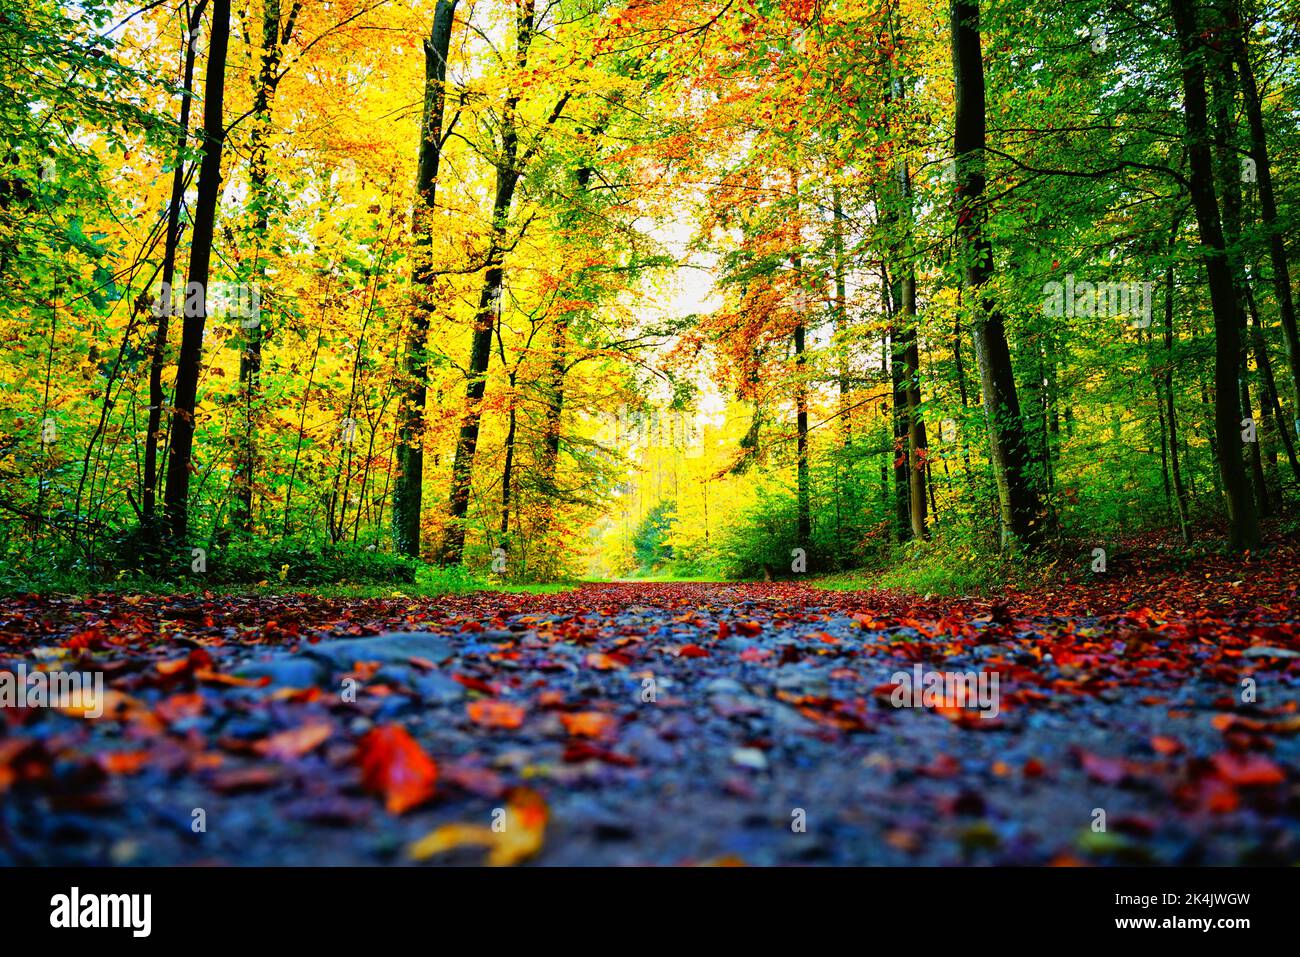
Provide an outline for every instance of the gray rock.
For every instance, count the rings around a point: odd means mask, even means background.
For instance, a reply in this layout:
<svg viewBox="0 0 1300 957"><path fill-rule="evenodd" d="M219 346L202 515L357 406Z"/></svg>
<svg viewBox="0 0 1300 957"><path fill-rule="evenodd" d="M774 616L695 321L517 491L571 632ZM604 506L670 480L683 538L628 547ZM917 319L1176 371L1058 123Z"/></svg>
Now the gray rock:
<svg viewBox="0 0 1300 957"><path fill-rule="evenodd" d="M268 661L252 661L239 666L234 672L235 676L257 680L267 676L271 679L268 686L274 688L305 688L324 683L328 677L326 670L319 662L299 655L278 657Z"/></svg>
<svg viewBox="0 0 1300 957"><path fill-rule="evenodd" d="M775 683L777 688L781 690L792 691L818 697L823 697L829 695L830 686L828 677L824 672L797 669L784 669L779 672Z"/></svg>
<svg viewBox="0 0 1300 957"><path fill-rule="evenodd" d="M449 704L462 700L465 695L465 688L444 672L418 672L411 683L426 703L437 704Z"/></svg>
<svg viewBox="0 0 1300 957"><path fill-rule="evenodd" d="M451 657L455 652L451 642L443 636L425 632L387 632L372 638L334 640L303 647L302 654L328 665L336 671L350 671L358 661L375 661L387 664L404 664L412 657L420 657L436 663Z"/></svg>
<svg viewBox="0 0 1300 957"><path fill-rule="evenodd" d="M704 690L708 694L743 694L746 690L742 684L732 679L726 678L715 678L706 685Z"/></svg>
<svg viewBox="0 0 1300 957"><path fill-rule="evenodd" d="M1260 645L1254 645L1242 651L1240 656L1250 658L1262 657L1279 658L1300 658L1300 651L1279 647Z"/></svg>

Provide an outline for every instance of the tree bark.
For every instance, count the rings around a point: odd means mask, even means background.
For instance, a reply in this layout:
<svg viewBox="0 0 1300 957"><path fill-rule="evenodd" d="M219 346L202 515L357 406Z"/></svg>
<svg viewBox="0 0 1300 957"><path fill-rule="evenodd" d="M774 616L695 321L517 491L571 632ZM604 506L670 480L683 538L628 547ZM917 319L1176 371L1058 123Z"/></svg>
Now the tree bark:
<svg viewBox="0 0 1300 957"><path fill-rule="evenodd" d="M197 283L203 291L202 304L196 315L184 316L180 349L177 362L172 436L164 494L164 509L169 533L174 544L184 545L188 532L189 502L189 478L191 473L198 383L202 360L202 343L208 307L207 295L216 214L220 196L221 162L225 136L223 117L225 70L229 36L230 0L213 0L210 44L205 80L203 157L200 167L187 283Z"/></svg>
<svg viewBox="0 0 1300 957"><path fill-rule="evenodd" d="M1163 388L1164 418L1167 423L1169 439L1171 474L1179 519L1181 534L1185 545L1191 545L1191 533L1188 496L1182 476L1179 448L1177 422L1173 393L1173 331L1175 276L1172 254L1179 224L1176 220L1170 236L1170 261L1166 269L1165 283L1166 289L1164 323L1164 339L1165 357L1163 373Z"/></svg>
<svg viewBox="0 0 1300 957"><path fill-rule="evenodd" d="M1249 289L1240 249L1242 218L1242 200L1239 168L1231 141L1231 120L1236 102L1231 60L1216 56L1217 66L1210 77L1214 106L1214 133L1221 198L1222 219L1228 264L1236 296L1236 315L1239 340L1237 382L1241 416L1256 424L1255 441L1245 443L1257 513L1261 516L1268 516L1271 510L1261 454L1262 423L1256 420L1251 402L1248 354L1249 336L1245 304Z"/></svg>
<svg viewBox="0 0 1300 957"><path fill-rule="evenodd" d="M253 122L250 147L250 208L253 213L256 255L252 273L260 288L265 282L266 265L261 256L261 247L265 243L270 223L270 187L269 142L272 125L272 106L280 78L279 69L284 46L292 38L301 2L293 2L282 28L280 0L264 0L261 29L260 69L253 81ZM263 330L259 315L249 324L247 318L241 323L246 339L240 358L239 380L245 415L245 427L238 448L231 522L245 534L253 531L253 505L257 450L257 407L262 359Z"/></svg>
<svg viewBox="0 0 1300 957"><path fill-rule="evenodd" d="M1273 287L1278 303L1293 393L1293 412L1296 419L1296 431L1300 436L1300 343L1283 232L1280 227L1261 103L1238 3L1231 5L1233 21L1226 32L1237 67L1251 142L1251 156L1259 189L1262 219L1268 231L1269 253L1273 271Z"/></svg>
<svg viewBox="0 0 1300 957"><path fill-rule="evenodd" d="M188 19L184 60L181 104L178 119L179 131L171 195L168 208L167 228L161 277L161 288L164 292L157 305L157 319L151 357L149 384L149 403L146 432L142 486L142 514L150 537L156 539L157 527L154 522L158 479L157 459L160 439L162 410L165 398L162 383L173 298L171 294L180 235L180 214L185 192L185 169L184 154L187 146L193 90L194 67L197 56L193 41L208 0L198 0Z"/></svg>
<svg viewBox="0 0 1300 957"><path fill-rule="evenodd" d="M428 380L427 344L431 317L437 306L436 273L432 259L432 236L437 182L443 138L447 61L457 0L438 0L429 39L425 44L425 91L413 225L416 246L413 273L413 300L404 350L405 381L398 405L398 434L395 453L397 469L392 498L392 521L395 552L415 558L419 558L423 491L424 438Z"/></svg>
<svg viewBox="0 0 1300 957"><path fill-rule="evenodd" d="M474 460L479 436L493 331L499 318L502 303L507 232L514 195L519 178L517 112L519 95L513 91L506 100L502 121L501 148L496 161L496 180L492 216L492 231L483 286L473 328L465 398L465 406L454 457L449 498L448 520L439 556L441 565L454 565L462 562ZM516 65L521 72L525 67L534 29L534 10L531 2L520 3L516 13Z"/></svg>
<svg viewBox="0 0 1300 957"><path fill-rule="evenodd" d="M1179 42L1191 196L1203 250L1215 327L1215 410L1216 458L1226 500L1229 547L1235 550L1248 549L1259 543L1259 534L1255 504L1242 460L1239 394L1236 385L1240 344L1237 294L1229 267L1214 182L1214 172L1208 129L1204 53L1193 0L1169 0Z"/></svg>
<svg viewBox="0 0 1300 957"><path fill-rule="evenodd" d="M985 93L981 48L978 0L951 0L952 57L955 86L955 151L958 170L958 224L965 260L965 287L976 302L972 333L990 439L991 458L997 490L1003 543L1014 540L1032 548L1042 541L1043 527L1039 497L1029 472L1029 454L1002 312L984 288L993 271L992 248L985 229L988 212L981 201L985 185L984 152L986 136Z"/></svg>

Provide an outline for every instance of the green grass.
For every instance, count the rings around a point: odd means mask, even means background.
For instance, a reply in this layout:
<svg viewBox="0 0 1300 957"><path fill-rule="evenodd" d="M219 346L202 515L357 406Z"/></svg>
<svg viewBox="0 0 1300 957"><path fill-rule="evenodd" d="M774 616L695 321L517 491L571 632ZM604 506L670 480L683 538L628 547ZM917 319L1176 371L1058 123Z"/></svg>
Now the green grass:
<svg viewBox="0 0 1300 957"><path fill-rule="evenodd" d="M886 566L846 571L812 579L810 585L831 590L892 590L910 594L947 596L995 594L1010 587L1026 587L1050 573L1051 565L1044 562L983 552L969 545L913 542L905 546L903 554Z"/></svg>

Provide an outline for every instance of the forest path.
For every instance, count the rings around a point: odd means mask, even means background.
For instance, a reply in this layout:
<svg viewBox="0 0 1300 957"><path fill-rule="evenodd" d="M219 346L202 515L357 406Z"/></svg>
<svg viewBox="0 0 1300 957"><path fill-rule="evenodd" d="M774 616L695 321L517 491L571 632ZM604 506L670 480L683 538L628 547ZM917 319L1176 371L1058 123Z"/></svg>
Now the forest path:
<svg viewBox="0 0 1300 957"><path fill-rule="evenodd" d="M602 584L549 595L482 593L435 598L341 599L308 595L12 598L0 605L0 672L39 666L103 672L107 713L94 721L47 708L0 709L0 863L263 864L376 864L424 859L448 863L531 860L544 864L676 864L693 862L899 864L1096 862L1293 863L1300 858L1300 626L1293 569L1272 578L1197 592L1199 574L1163 587L1155 609L1084 590L990 601L827 591L796 584ZM895 708L895 676L985 673L983 703Z"/></svg>

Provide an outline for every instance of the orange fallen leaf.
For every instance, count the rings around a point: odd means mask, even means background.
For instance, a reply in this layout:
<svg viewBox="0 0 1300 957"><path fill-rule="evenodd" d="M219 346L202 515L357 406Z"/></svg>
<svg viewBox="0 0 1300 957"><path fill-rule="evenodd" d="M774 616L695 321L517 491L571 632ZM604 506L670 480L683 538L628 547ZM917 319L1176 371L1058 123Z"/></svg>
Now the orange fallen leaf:
<svg viewBox="0 0 1300 957"><path fill-rule="evenodd" d="M298 727L278 733L256 743L254 747L256 752L265 756L282 760L292 760L307 754L315 749L327 739L332 732L332 725L327 721L310 721Z"/></svg>
<svg viewBox="0 0 1300 957"><path fill-rule="evenodd" d="M1181 753L1184 749L1183 745L1175 739L1165 736L1156 736L1151 739L1151 746L1158 754L1169 756Z"/></svg>
<svg viewBox="0 0 1300 957"><path fill-rule="evenodd" d="M616 727L617 721L610 715L602 712L588 711L561 715L561 720L567 732L571 735L578 737L603 738L612 735Z"/></svg>
<svg viewBox="0 0 1300 957"><path fill-rule="evenodd" d="M110 751L98 753L95 757L96 763L106 772L110 774L133 774L141 770L148 763L149 755L148 751Z"/></svg>
<svg viewBox="0 0 1300 957"><path fill-rule="evenodd" d="M522 725L525 714L524 709L518 705L494 699L485 699L468 703L467 712L471 720L484 727L507 729L517 729Z"/></svg>
<svg viewBox="0 0 1300 957"><path fill-rule="evenodd" d="M1285 782L1285 774L1279 766L1264 756L1251 754L1238 755L1230 752L1221 752L1211 757L1211 761L1219 778L1235 786L1242 787L1267 786L1279 784Z"/></svg>
<svg viewBox="0 0 1300 957"><path fill-rule="evenodd" d="M368 791L384 796L388 813L400 814L428 800L433 794L437 776L437 765L401 725L390 724L374 728L365 735L358 744L358 758L361 766L363 787Z"/></svg>

